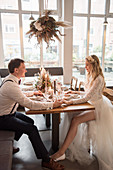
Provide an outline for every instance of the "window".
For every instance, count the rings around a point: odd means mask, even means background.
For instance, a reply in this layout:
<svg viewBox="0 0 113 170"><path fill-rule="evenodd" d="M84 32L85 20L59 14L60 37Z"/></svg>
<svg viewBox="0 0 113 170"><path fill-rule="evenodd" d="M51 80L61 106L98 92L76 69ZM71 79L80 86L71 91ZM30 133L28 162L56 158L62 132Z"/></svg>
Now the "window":
<svg viewBox="0 0 113 170"><path fill-rule="evenodd" d="M19 18L18 14L2 13L1 17L2 21L2 30L3 40L3 44L4 60L4 67L7 67L7 65L10 59L14 58L15 57L19 57L19 59L21 55L20 54L20 40L19 23Z"/></svg>
<svg viewBox="0 0 113 170"><path fill-rule="evenodd" d="M91 14L105 14L105 4L106 0L91 0Z"/></svg>
<svg viewBox="0 0 113 170"><path fill-rule="evenodd" d="M31 13L36 21L39 17L39 15L43 12L43 8L44 9L54 10L55 14L55 16L51 14L58 22L59 18L59 14L57 8L58 0L18 0L3 0L5 1L0 0L0 8L2 9L1 16L1 20L0 27L2 26L1 31L2 29L1 35L2 39L0 39L0 43L3 44L3 47L0 47L1 48L0 59L2 62L0 62L0 68L1 67L7 67L9 60L16 57L24 59L27 67L38 67L42 66L46 67L50 66L54 67L55 66L60 66L59 59L60 56L61 58L61 50L59 50L59 46L61 45L55 37L54 36L55 42L53 41L50 42L50 47L46 48L47 46L45 42L42 42L42 45L38 43L36 38L34 35L30 40L28 35L25 34L30 30L30 23L33 21L29 20ZM2 63L4 63L4 66L1 64Z"/></svg>
<svg viewBox="0 0 113 170"><path fill-rule="evenodd" d="M36 37L32 37L29 41L29 36L25 34L29 31L30 27L31 20L30 22L29 18L31 16L27 14L23 14L22 16L23 32L23 36L24 52L24 59L26 62L26 66L29 67L40 67L40 45L37 45L37 42ZM35 19L39 17L38 15L33 15L33 16Z"/></svg>
<svg viewBox="0 0 113 170"><path fill-rule="evenodd" d="M90 24L91 32L89 36L89 53L90 55L93 54L97 55L100 59L101 62L102 52L102 45L103 29L103 25L104 19L102 18L97 18L93 17L91 18L90 19ZM92 31L93 29L93 33L92 35Z"/></svg>
<svg viewBox="0 0 113 170"><path fill-rule="evenodd" d="M22 10L31 11L39 11L39 5L38 0L21 0L22 6Z"/></svg>
<svg viewBox="0 0 113 170"><path fill-rule="evenodd" d="M74 13L88 13L88 0L74 0Z"/></svg>
<svg viewBox="0 0 113 170"><path fill-rule="evenodd" d="M14 33L15 31L15 27L16 26L12 25L8 24L10 25L6 24L5 27L5 32L8 33Z"/></svg>
<svg viewBox="0 0 113 170"><path fill-rule="evenodd" d="M44 3L44 9L53 10L57 10L57 0L45 0Z"/></svg>
<svg viewBox="0 0 113 170"><path fill-rule="evenodd" d="M104 0L100 0L82 1L74 0L74 11L73 15L74 19L73 40L73 75L74 75L80 79L84 79L83 75L81 75L80 68L80 67L84 67L84 65L82 62L78 68L77 65L77 60L80 64L81 59L81 55L85 60L85 55L89 55L94 54L98 56L100 60L101 65L103 69L106 82L107 81L113 81L113 31L113 23L112 19L113 15L113 2L112 0L108 1ZM106 26L102 24L105 20L105 14L109 14L110 12L110 15L106 16L106 20L108 21L108 25ZM81 45L83 41L81 40L84 40L84 45L85 46ZM84 18L85 24L82 19L81 21L80 18ZM108 7L110 1L110 8L108 8ZM84 8L82 11L82 6L84 6ZM83 30L84 32L86 34L83 34ZM81 4L84 3L84 5ZM86 9L90 8L89 9L89 10ZM87 51L86 53L84 52Z"/></svg>
<svg viewBox="0 0 113 170"><path fill-rule="evenodd" d="M90 35L93 35L94 31L93 28L90 27Z"/></svg>
<svg viewBox="0 0 113 170"><path fill-rule="evenodd" d="M80 68L84 66L85 62L84 57L85 59L86 53L86 46L87 48L86 44L87 46L86 40L87 42L87 18L83 17L74 17L73 20L73 75L75 75L79 77L81 76L82 77L80 72Z"/></svg>
<svg viewBox="0 0 113 170"><path fill-rule="evenodd" d="M9 0L11 1L5 0L0 0L0 9L6 9L17 10L18 8L18 0Z"/></svg>
<svg viewBox="0 0 113 170"><path fill-rule="evenodd" d="M113 0L110 0L110 11L108 12L113 13Z"/></svg>
<svg viewBox="0 0 113 170"><path fill-rule="evenodd" d="M104 69L106 77L106 78L108 81L112 79L113 75L113 23L112 18L109 18L108 21L109 24L107 25L106 36L106 41L105 52L104 65ZM109 76L110 75L112 76Z"/></svg>

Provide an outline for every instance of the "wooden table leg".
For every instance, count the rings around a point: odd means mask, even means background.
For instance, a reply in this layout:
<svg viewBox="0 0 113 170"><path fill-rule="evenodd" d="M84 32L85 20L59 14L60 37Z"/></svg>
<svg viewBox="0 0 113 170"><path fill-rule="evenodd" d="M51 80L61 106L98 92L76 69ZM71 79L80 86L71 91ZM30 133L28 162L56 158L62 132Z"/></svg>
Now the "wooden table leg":
<svg viewBox="0 0 113 170"><path fill-rule="evenodd" d="M58 149L59 145L59 123L60 113L54 113L56 114L52 114L52 148L55 153Z"/></svg>
<svg viewBox="0 0 113 170"><path fill-rule="evenodd" d="M46 127L49 128L50 128L51 124L51 114L47 114L45 115Z"/></svg>

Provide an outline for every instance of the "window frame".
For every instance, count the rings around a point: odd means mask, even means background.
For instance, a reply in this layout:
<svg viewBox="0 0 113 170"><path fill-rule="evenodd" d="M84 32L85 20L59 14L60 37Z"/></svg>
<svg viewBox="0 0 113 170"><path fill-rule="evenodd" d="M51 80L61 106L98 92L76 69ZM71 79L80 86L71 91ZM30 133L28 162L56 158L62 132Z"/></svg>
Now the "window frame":
<svg viewBox="0 0 113 170"><path fill-rule="evenodd" d="M89 52L90 45L89 41L90 37L90 30L91 32L90 27L90 18L104 18L104 20L107 20L109 18L113 18L113 13L110 13L110 0L106 0L105 5L105 14L91 14L91 0L89 0L88 3L88 11L87 15L86 13L75 13L73 9L73 16L80 17L87 17L87 47L86 49L87 53L86 51L87 56L90 55ZM102 43L102 52L101 56L102 60L102 69L104 73L104 63L105 53L106 37L106 33L107 25L103 25L103 29L102 32L103 30Z"/></svg>
<svg viewBox="0 0 113 170"><path fill-rule="evenodd" d="M2 28L1 13L11 13L18 14L19 16L19 26L20 40L20 44L21 58L24 59L24 50L23 35L22 17L22 14L31 14L31 12L32 12L32 16L33 14L42 15L44 11L44 0L39 0L39 11L34 11L30 11L22 10L22 7L21 0L18 0L18 10L4 9L0 9L0 44L2 44L0 47L0 55L1 53L0 60L1 60L0 64L0 68L3 68L4 62L4 55L3 46L3 41ZM52 12L53 18L55 14L56 15L58 16L58 20L61 19L62 11L62 4L60 0L57 0L57 10L51 10ZM43 66L43 45L41 45L40 50L40 65ZM61 60L62 56L62 44L59 43L59 48L58 46L60 54L59 55L60 57L59 66L62 66L62 61L61 63L62 59Z"/></svg>

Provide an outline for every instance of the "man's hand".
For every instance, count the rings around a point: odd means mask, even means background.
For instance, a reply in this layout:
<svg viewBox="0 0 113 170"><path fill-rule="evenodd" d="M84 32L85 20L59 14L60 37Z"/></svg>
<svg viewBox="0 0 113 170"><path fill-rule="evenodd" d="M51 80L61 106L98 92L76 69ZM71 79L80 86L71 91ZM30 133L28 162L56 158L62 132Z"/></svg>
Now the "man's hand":
<svg viewBox="0 0 113 170"><path fill-rule="evenodd" d="M43 96L43 94L39 89L38 91L34 91L34 95Z"/></svg>
<svg viewBox="0 0 113 170"><path fill-rule="evenodd" d="M55 100L53 104L53 108L55 108L60 107L63 102L60 100Z"/></svg>

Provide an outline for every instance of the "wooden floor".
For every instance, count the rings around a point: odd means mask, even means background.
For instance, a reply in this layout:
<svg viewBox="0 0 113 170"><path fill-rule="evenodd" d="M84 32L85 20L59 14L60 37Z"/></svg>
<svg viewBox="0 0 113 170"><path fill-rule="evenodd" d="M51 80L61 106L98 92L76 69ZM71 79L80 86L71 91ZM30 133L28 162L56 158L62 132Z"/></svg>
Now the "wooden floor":
<svg viewBox="0 0 113 170"><path fill-rule="evenodd" d="M30 142L27 136L28 135L23 135L19 141L14 143L14 145L20 148L20 152L19 152L13 156L13 159L12 170L42 170L41 165L41 160L37 160L36 156L35 155L34 151ZM81 166L76 162L70 162L69 160L66 160L59 162L64 165L66 170L98 170L98 164L96 160L89 166ZM45 145L48 150L49 151L51 147L51 130L47 130L49 131L40 131L40 134ZM35 123L39 129L40 130L45 130L46 128L44 119L43 115L32 115L34 116L30 116L35 120Z"/></svg>

